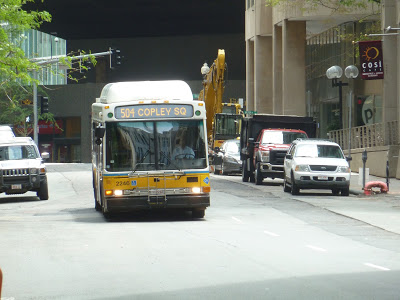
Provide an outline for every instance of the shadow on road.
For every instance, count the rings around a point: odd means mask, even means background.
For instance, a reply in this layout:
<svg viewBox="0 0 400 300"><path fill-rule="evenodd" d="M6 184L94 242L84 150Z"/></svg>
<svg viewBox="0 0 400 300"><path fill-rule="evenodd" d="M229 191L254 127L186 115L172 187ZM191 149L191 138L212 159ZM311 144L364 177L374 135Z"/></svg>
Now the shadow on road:
<svg viewBox="0 0 400 300"><path fill-rule="evenodd" d="M94 223L115 222L115 223L122 222L165 222L200 221L204 221L204 219L200 219L192 218L192 215L190 211L176 210L150 210L138 211L115 213L108 214L105 217L101 212L97 212L94 208L80 208L78 209L67 209L63 211L68 213L72 215L76 222Z"/></svg>
<svg viewBox="0 0 400 300"><path fill-rule="evenodd" d="M104 218L109 222L178 222L197 221L195 222L201 221L205 221L204 219L200 219L192 218L192 215L190 211L172 210L145 210L147 211L132 212L128 212L115 214L111 214Z"/></svg>
<svg viewBox="0 0 400 300"><path fill-rule="evenodd" d="M33 196L7 196L3 197L0 197L0 204L13 203L28 202L39 201L43 201L38 198L39 197Z"/></svg>

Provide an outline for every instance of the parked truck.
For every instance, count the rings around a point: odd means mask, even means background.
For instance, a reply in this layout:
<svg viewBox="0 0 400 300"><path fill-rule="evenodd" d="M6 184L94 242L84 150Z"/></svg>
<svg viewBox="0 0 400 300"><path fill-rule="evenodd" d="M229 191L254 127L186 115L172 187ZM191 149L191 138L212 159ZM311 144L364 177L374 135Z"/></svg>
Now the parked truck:
<svg viewBox="0 0 400 300"><path fill-rule="evenodd" d="M283 164L285 155L292 141L298 138L314 138L316 135L316 123L313 118L309 117L282 115L260 114L253 114L255 115L243 118L242 122L240 138L240 155L242 162L242 181L247 182L249 181L254 182L258 185L261 184L264 178L284 178Z"/></svg>

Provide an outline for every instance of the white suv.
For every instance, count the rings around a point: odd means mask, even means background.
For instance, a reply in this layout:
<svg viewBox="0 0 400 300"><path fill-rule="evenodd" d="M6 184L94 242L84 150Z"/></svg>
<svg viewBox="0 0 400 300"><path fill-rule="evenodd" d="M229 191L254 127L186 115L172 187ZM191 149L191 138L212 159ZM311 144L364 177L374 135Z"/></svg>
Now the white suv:
<svg viewBox="0 0 400 300"><path fill-rule="evenodd" d="M284 192L290 192L294 195L299 194L300 189L331 189L334 195L338 195L340 190L341 196L349 196L349 190L351 172L347 161L340 146L336 143L324 140L302 139L298 139L292 143L285 157L284 164Z"/></svg>
<svg viewBox="0 0 400 300"><path fill-rule="evenodd" d="M49 200L46 169L35 142L29 137L12 137L14 138L0 139L0 193L13 194L22 194L31 191L36 192L38 197L42 200ZM43 158L48 158L48 153L43 153Z"/></svg>

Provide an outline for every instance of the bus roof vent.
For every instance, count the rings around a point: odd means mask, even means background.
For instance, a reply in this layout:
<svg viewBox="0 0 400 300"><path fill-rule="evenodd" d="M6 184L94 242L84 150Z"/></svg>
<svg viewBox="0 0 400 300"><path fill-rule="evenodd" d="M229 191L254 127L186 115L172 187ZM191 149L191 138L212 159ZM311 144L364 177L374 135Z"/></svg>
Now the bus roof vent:
<svg viewBox="0 0 400 300"><path fill-rule="evenodd" d="M102 103L111 103L131 101L152 100L193 100L193 95L189 86L186 82L178 80L173 80L169 81L146 81L124 82L110 83L105 86L101 92L100 101Z"/></svg>

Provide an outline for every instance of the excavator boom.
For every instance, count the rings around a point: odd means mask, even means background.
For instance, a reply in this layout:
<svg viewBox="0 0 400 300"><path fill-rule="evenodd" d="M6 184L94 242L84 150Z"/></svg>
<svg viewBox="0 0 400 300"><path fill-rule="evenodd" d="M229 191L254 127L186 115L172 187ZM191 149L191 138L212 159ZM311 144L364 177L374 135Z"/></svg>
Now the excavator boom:
<svg viewBox="0 0 400 300"><path fill-rule="evenodd" d="M207 135L210 141L212 138L213 124L215 120L215 115L222 112L222 98L224 91L225 86L224 83L224 76L226 68L225 59L225 51L219 48L217 57L207 73L203 82L203 90L199 94L199 100L203 100L206 106L207 126Z"/></svg>

